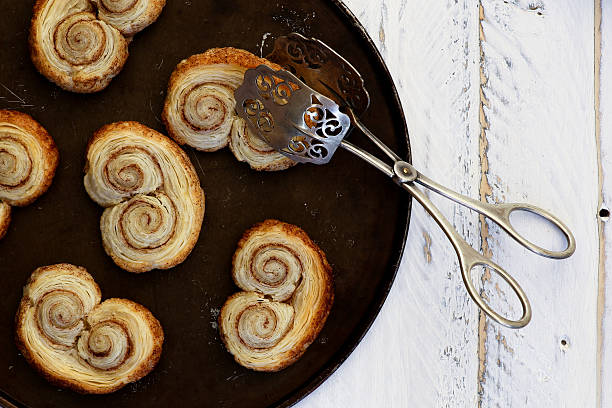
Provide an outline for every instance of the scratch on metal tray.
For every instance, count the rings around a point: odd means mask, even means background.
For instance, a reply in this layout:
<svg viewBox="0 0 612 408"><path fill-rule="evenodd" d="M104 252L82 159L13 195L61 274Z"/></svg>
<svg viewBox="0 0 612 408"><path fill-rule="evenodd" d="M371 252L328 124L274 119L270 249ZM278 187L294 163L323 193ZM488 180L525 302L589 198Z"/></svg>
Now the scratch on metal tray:
<svg viewBox="0 0 612 408"><path fill-rule="evenodd" d="M23 99L10 89L4 84L2 83L0 83L0 85L15 97L19 100L17 101L8 101L13 103L18 102L22 104L26 104L25 100Z"/></svg>
<svg viewBox="0 0 612 408"><path fill-rule="evenodd" d="M263 49L265 42L272 34L273 33L267 32L263 34L262 39L260 45L260 57L263 57Z"/></svg>
<svg viewBox="0 0 612 408"><path fill-rule="evenodd" d="M150 98L148 102L148 103L150 110L153 115L155 119L158 123L161 123L160 119L158 117L155 113L152 107L152 102Z"/></svg>
<svg viewBox="0 0 612 408"><path fill-rule="evenodd" d="M206 293L200 281L196 279L192 279L192 283L199 288L202 294L203 295L207 294Z"/></svg>
<svg viewBox="0 0 612 408"><path fill-rule="evenodd" d="M226 378L226 381L233 381L247 374L245 373L240 373L242 374L234 375L230 376Z"/></svg>
<svg viewBox="0 0 612 408"><path fill-rule="evenodd" d="M4 84L0 82L0 85L10 93L13 97L17 98L17 100L7 100L8 98L1 96L0 95L0 100L6 100L6 102L11 103L16 103L20 104L22 108L30 107L34 107L34 105L33 104L29 104L21 97L16 93L9 88ZM22 87L24 86L22 85L17 85Z"/></svg>
<svg viewBox="0 0 612 408"><path fill-rule="evenodd" d="M203 177L205 174L205 173L201 164L198 156L197 153L195 153L191 155L195 160L197 163L200 169Z"/></svg>

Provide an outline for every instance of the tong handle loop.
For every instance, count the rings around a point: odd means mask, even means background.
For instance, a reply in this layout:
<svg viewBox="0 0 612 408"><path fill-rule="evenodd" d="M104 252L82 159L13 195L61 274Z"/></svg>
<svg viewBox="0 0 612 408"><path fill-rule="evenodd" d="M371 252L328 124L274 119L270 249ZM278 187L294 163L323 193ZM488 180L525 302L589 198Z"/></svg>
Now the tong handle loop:
<svg viewBox="0 0 612 408"><path fill-rule="evenodd" d="M541 208L525 203L488 204L482 208L488 212L483 214L495 222L520 244L531 251L542 256L555 259L563 259L569 257L574 253L576 246L575 238L567 226L557 217L551 213ZM515 211L527 211L536 215L556 227L564 236L566 243L565 249L557 251L550 250L542 247L530 241L518 232L511 222L510 215Z"/></svg>
<svg viewBox="0 0 612 408"><path fill-rule="evenodd" d="M575 240L569 228L557 217L545 210L526 203L510 204L496 204L484 203L453 191L437 183L418 172L411 164L404 161L365 127L349 108L348 112L354 125L360 129L369 139L393 161L392 167L366 151L346 141L342 141L341 146L375 167L391 178L400 186L409 192L427 210L449 238L458 256L464 284L471 298L491 319L510 328L521 328L528 324L533 313L526 294L514 278L502 268L473 249L458 233L451 224L421 189L415 187L417 183L460 204L476 211L495 222L519 243L536 254L551 258L568 258L575 250ZM508 284L521 303L522 315L518 320L512 320L503 316L487 304L472 281L472 270L477 266L485 266L492 270ZM511 213L518 210L534 213L558 228L565 236L567 247L561 251L554 251L543 248L526 239L512 226L510 219Z"/></svg>
<svg viewBox="0 0 612 408"><path fill-rule="evenodd" d="M532 315L532 310L528 299L524 291L515 279L501 267L474 250L470 247L462 249L462 254L464 259L460 259L462 276L465 286L470 296L478 306L491 318L497 322L507 327L515 329L521 328L527 325L531 319ZM513 320L506 318L489 306L473 283L472 274L473 269L478 266L484 266L493 271L508 284L520 302L522 309L522 316L517 320Z"/></svg>
<svg viewBox="0 0 612 408"><path fill-rule="evenodd" d="M416 182L442 195L487 217L496 223L514 239L520 244L529 250L539 255L550 258L559 259L563 259L570 256L575 252L576 244L575 239L569 228L557 217L551 213L539 207L525 203L510 203L494 204L478 201L455 192L433 181L420 173L417 174ZM533 213L554 226L565 236L566 245L565 249L559 251L555 251L544 248L532 242L519 233L511 223L510 216L515 211L527 211Z"/></svg>
<svg viewBox="0 0 612 408"><path fill-rule="evenodd" d="M473 249L458 233L451 224L425 194L425 193L414 185L414 183L403 183L396 179L397 183L411 194L429 213L442 229L451 242L458 256L463 280L465 286L470 296L474 301L490 318L499 323L510 328L521 328L528 324L531 318L532 313L530 304L525 293L516 280L509 275L505 270ZM479 265L488 267L496 272L502 279L506 281L521 303L522 309L522 316L517 320L512 320L505 317L491 308L484 300L472 281L472 270Z"/></svg>

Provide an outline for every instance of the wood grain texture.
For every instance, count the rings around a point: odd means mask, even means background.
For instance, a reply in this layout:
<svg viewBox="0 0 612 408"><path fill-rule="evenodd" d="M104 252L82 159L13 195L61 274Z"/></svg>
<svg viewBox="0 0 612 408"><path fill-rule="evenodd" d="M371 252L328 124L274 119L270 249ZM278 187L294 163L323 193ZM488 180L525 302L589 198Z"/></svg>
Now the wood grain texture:
<svg viewBox="0 0 612 408"><path fill-rule="evenodd" d="M596 402L596 366L598 254L596 214L597 210L597 176L593 165L597 160L594 134L593 85L593 3L566 1L535 2L491 0L482 2L482 50L485 81L482 88L485 105L488 167L487 178L491 187L490 201L526 201L550 210L567 222L579 242L576 252L569 260L556 261L538 257L519 247L494 225L489 225L489 244L495 261L506 266L521 283L531 299L534 315L531 324L522 330L511 330L489 322L486 326L486 370L482 380L481 406L521 407L526 406L594 406ZM510 313L517 311L507 293L497 288L492 278L484 290L501 310ZM554 244L554 238L545 231L531 235L550 246Z"/></svg>
<svg viewBox="0 0 612 408"><path fill-rule="evenodd" d="M595 47L596 57L600 57L595 72L597 78L596 85L597 108L598 120L597 126L600 151L599 158L600 184L601 192L600 196L599 209L604 211L599 218L600 262L600 280L599 303L600 330L599 347L599 361L598 372L600 376L598 386L600 407L607 407L612 406L612 243L610 238L612 234L612 225L605 213L612 205L612 4L608 1L596 1L596 23L595 27L599 32Z"/></svg>
<svg viewBox="0 0 612 408"><path fill-rule="evenodd" d="M460 207L432 197L469 243L506 268L526 290L535 312L531 323L523 330L506 329L481 316L463 287L454 251L433 220L415 202L404 260L386 304L364 341L330 379L297 406L302 407L430 407L553 407L612 406L612 304L611 243L604 241L600 260L600 237L610 236L610 223L598 224L599 199L606 207L612 190L609 172L612 161L612 139L606 136L612 128L612 63L612 5L608 1L538 0L467 0L430 2L423 0L351 0L346 2L364 25L384 56L400 93L409 128L415 165L426 175L466 195L493 202L525 201L552 211L568 224L577 239L577 251L569 260L551 260L533 255L505 235L497 226ZM518 317L518 303L496 276L485 271L478 280L492 305L510 316ZM537 222L525 230L527 236L550 247L560 246L558 234L534 218L521 218L516 223ZM600 90L596 88L595 5L602 6ZM596 95L599 99L600 132L596 134ZM601 183L598 171L598 156L601 167Z"/></svg>
<svg viewBox="0 0 612 408"><path fill-rule="evenodd" d="M305 407L386 406L474 406L477 398L477 335L478 313L463 286L455 253L444 234L419 205L415 203L403 262L389 297L372 329L347 362L319 389L299 405ZM477 197L480 177L478 154L478 94L479 90L478 47L478 11L470 1L449 2L409 1L370 2L353 0L347 3L366 27L386 60L398 88L409 127L414 163L423 173L464 194ZM472 245L479 247L478 215L433 195L433 199ZM381 183L389 181L381 177Z"/></svg>

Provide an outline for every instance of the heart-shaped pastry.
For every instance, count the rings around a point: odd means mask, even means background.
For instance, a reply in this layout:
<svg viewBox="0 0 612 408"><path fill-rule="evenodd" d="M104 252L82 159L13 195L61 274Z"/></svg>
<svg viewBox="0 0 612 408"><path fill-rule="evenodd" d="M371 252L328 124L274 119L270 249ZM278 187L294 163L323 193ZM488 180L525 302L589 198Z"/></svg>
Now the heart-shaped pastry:
<svg viewBox="0 0 612 408"><path fill-rule="evenodd" d="M91 275L83 268L68 264L57 264L38 268L34 271L23 291L23 295L16 317L16 340L18 348L29 363L53 384L83 393L103 394L112 392L147 375L155 366L160 358L164 336L160 323L145 307L129 300L113 298L100 303L101 292Z"/></svg>
<svg viewBox="0 0 612 408"><path fill-rule="evenodd" d="M131 37L151 24L156 21L165 5L166 0L92 0L97 7L98 18L118 29L125 37Z"/></svg>
<svg viewBox="0 0 612 408"><path fill-rule="evenodd" d="M245 232L234 255L232 276L237 286L244 290L229 297L222 309L219 318L221 336L228 350L239 364L257 371L278 371L290 365L300 358L322 329L332 306L334 298L331 268L322 250L298 227L275 220L266 220Z"/></svg>
<svg viewBox="0 0 612 408"><path fill-rule="evenodd" d="M11 110L0 110L0 239L6 234L10 220L11 206L24 206L30 204L46 191L51 185L59 159L59 153L53 139L42 126L27 114Z"/></svg>
<svg viewBox="0 0 612 408"><path fill-rule="evenodd" d="M92 93L104 89L121 70L127 60L130 37L156 20L165 4L165 0L36 0L31 23L29 40L31 59L39 72L65 90L82 93Z"/></svg>
<svg viewBox="0 0 612 408"><path fill-rule="evenodd" d="M246 70L264 64L280 70L280 66L244 50L227 47L210 49L201 54L194 55L179 63L172 74L170 79L162 117L169 135L179 143L188 145L203 151L215 151L229 145L236 158L240 161L246 161L253 169L267 171L283 170L297 163L279 153L250 132L245 122L235 114L234 92L242 83Z"/></svg>
<svg viewBox="0 0 612 408"><path fill-rule="evenodd" d="M85 188L92 199L105 208L100 224L104 248L119 267L131 272L144 272L153 269L168 269L184 261L191 251L198 239L204 215L205 199L196 171L185 152L169 138L137 122L119 122L104 126L94 134L88 143L86 171L84 179Z"/></svg>

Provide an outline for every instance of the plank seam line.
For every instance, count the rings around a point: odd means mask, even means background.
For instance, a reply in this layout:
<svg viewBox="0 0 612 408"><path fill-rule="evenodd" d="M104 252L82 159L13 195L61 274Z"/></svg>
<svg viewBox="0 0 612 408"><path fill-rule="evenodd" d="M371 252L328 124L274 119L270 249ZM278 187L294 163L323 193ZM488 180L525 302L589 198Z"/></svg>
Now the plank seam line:
<svg viewBox="0 0 612 408"><path fill-rule="evenodd" d="M603 201L603 171L601 157L600 95L601 89L600 79L601 71L601 59L602 53L601 49L602 41L601 27L602 21L602 0L594 0L594 101L595 139L596 143L598 180L598 197L597 212L602 207ZM605 306L605 279L606 275L605 266L605 237L603 221L599 216L596 216L598 227L598 238L599 243L597 306L596 383L596 406L601 407L602 401L601 397L603 383L602 368L603 348L603 321Z"/></svg>
<svg viewBox="0 0 612 408"><path fill-rule="evenodd" d="M478 2L479 58L479 74L480 78L479 89L479 120L480 128L479 147L480 173L479 195L481 201L487 202L487 197L492 197L492 190L487 177L489 168L488 155L488 143L486 130L490 127L484 110L484 106L489 106L489 102L485 97L483 88L489 83L484 68L484 55L483 44L485 41L485 37L482 23L485 18L484 13L484 8L481 1ZM486 380L485 376L486 368L486 352L487 332L488 324L486 316L482 310L478 310L478 372L477 376L478 386L478 398L477 403L479 408L482 407L482 399L484 391L483 385ZM480 234L481 244L481 251L484 256L488 257L492 257L492 252L488 244L488 240L490 236L488 225L483 215L479 215ZM485 282L490 280L491 276L489 271L486 268L481 278L483 285L483 291Z"/></svg>

